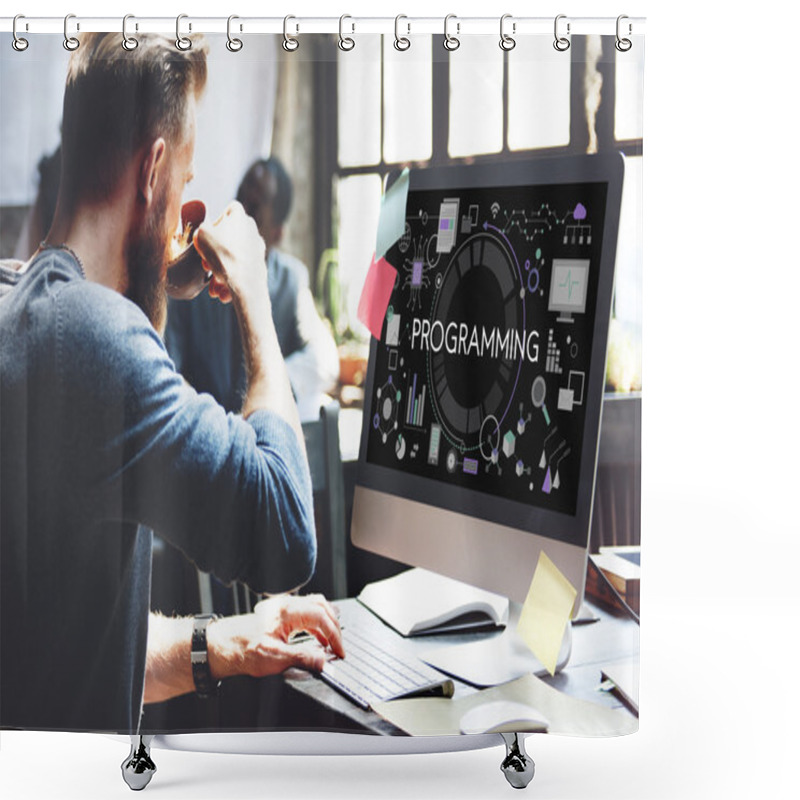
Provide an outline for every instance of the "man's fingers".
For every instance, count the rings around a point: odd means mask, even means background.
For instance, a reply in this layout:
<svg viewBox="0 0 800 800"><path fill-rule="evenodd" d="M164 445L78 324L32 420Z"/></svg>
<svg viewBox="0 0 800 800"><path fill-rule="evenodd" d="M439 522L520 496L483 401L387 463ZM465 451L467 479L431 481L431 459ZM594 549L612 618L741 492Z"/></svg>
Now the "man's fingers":
<svg viewBox="0 0 800 800"><path fill-rule="evenodd" d="M208 292L210 297L219 299L222 303L226 304L231 302L233 297L229 287L215 276L213 274L208 286Z"/></svg>
<svg viewBox="0 0 800 800"><path fill-rule="evenodd" d="M337 656L345 657L341 634L341 630L338 622L329 610L317 600L310 598L303 598L306 602L296 609L291 609L287 617L288 627L286 631L287 638L294 630L305 630L314 636L323 646L329 646Z"/></svg>
<svg viewBox="0 0 800 800"><path fill-rule="evenodd" d="M308 596L310 600L317 603L327 617L326 630L332 632L333 636L328 635L329 642L335 653L341 657L344 657L344 651L341 636L341 627L339 622L337 610L322 594Z"/></svg>
<svg viewBox="0 0 800 800"><path fill-rule="evenodd" d="M337 608L321 594L309 595L309 598L319 603L328 615L332 623L334 623L338 628L339 624L339 613Z"/></svg>
<svg viewBox="0 0 800 800"><path fill-rule="evenodd" d="M326 651L315 642L309 641L295 645L289 645L280 641L275 644L276 653L272 656L284 663L281 672L291 667L296 667L320 673L328 659Z"/></svg>
<svg viewBox="0 0 800 800"><path fill-rule="evenodd" d="M209 228L205 223L198 228L194 235L193 242L195 248L203 260L216 275L222 272L222 266L217 252L219 244L215 239L213 234L209 233Z"/></svg>
<svg viewBox="0 0 800 800"><path fill-rule="evenodd" d="M288 641L291 635L298 631L305 631L315 637L322 646L331 648L337 656L344 657L341 630L335 608L320 594L302 596L278 596L261 601L256 607L255 612L266 632L275 634L284 641Z"/></svg>
<svg viewBox="0 0 800 800"><path fill-rule="evenodd" d="M325 664L329 659L325 651L316 644L308 642L293 648L292 659L293 665L316 672L321 672Z"/></svg>

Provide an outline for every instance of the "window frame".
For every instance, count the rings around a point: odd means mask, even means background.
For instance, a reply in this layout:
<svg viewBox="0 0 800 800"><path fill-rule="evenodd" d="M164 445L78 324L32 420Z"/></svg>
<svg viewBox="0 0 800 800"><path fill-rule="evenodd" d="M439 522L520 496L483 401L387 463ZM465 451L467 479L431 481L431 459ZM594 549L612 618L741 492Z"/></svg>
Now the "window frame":
<svg viewBox="0 0 800 800"><path fill-rule="evenodd" d="M449 112L450 52L437 46L438 37L434 36L432 52L432 126L431 157L423 161L388 163L384 157L384 103L383 56L380 61L381 84L380 161L371 165L341 167L338 161L338 57L317 64L317 77L316 129L320 132L324 145L318 154L321 182L317 192L316 236L320 252L336 246L337 226L335 199L337 181L352 176L378 174L384 184L387 175L407 164L412 168L461 164L483 163L487 164L554 156L586 153L589 146L589 133L584 88L587 37L575 37L568 52L571 62L570 93L570 135L568 144L550 147L510 150L508 146L508 53L503 54L503 112L502 149L495 153L451 157L448 152L449 130ZM595 130L597 137L597 152L619 151L628 156L641 156L643 152L643 138L620 140L615 139L616 83L616 52L614 36L601 36L602 54L596 66L603 79L601 99L595 118ZM330 43L335 46L336 38L331 36Z"/></svg>

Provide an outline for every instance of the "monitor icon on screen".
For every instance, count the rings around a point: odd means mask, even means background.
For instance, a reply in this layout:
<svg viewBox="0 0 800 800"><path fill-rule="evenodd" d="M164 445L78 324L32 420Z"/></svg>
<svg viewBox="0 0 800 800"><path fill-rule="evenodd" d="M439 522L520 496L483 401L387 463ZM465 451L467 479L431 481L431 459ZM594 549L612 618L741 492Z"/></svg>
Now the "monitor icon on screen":
<svg viewBox="0 0 800 800"><path fill-rule="evenodd" d="M590 262L588 259L553 259L548 310L560 312L557 322L573 322L572 313L585 313L588 278Z"/></svg>

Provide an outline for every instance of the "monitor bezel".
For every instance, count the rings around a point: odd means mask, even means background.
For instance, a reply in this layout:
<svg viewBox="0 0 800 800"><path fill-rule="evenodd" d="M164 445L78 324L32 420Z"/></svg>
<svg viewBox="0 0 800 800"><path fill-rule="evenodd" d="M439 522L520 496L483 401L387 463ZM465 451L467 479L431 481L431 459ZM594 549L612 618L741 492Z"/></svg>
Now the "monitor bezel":
<svg viewBox="0 0 800 800"><path fill-rule="evenodd" d="M585 381L587 403L575 515L528 505L524 503L437 481L367 462L366 458L369 424L362 424L356 485L425 505L478 518L490 523L582 547L587 545L591 517L603 392L605 384L607 339L610 321L625 157L620 153L594 155L549 157L492 164L454 165L414 170L410 173L409 194L419 190L457 191L468 188L497 188L578 183L607 183L607 189L592 345L590 374ZM365 387L365 417L373 395L376 352L380 342L372 337Z"/></svg>

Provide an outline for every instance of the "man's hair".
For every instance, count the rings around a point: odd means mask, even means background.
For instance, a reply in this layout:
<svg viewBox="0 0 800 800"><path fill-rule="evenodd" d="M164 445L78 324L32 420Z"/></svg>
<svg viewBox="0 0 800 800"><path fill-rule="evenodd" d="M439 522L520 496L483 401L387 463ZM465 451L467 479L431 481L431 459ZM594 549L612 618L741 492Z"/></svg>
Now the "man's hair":
<svg viewBox="0 0 800 800"><path fill-rule="evenodd" d="M257 198L260 204L272 206L272 222L277 226L282 225L288 217L291 208L293 193L293 188L291 179L280 160L274 157L263 160L256 161L247 171L240 184L236 198L241 202L246 198Z"/></svg>
<svg viewBox="0 0 800 800"><path fill-rule="evenodd" d="M69 200L98 201L112 193L129 162L142 147L148 146L161 135L169 143L180 142L185 133L187 106L191 92L198 98L205 86L207 75L207 45L202 37L194 36L191 49L179 51L172 40L160 35L139 35L137 48L130 51L121 48L119 35L112 33L88 33L81 36L79 48L70 56L64 98L62 129L62 186Z"/></svg>

